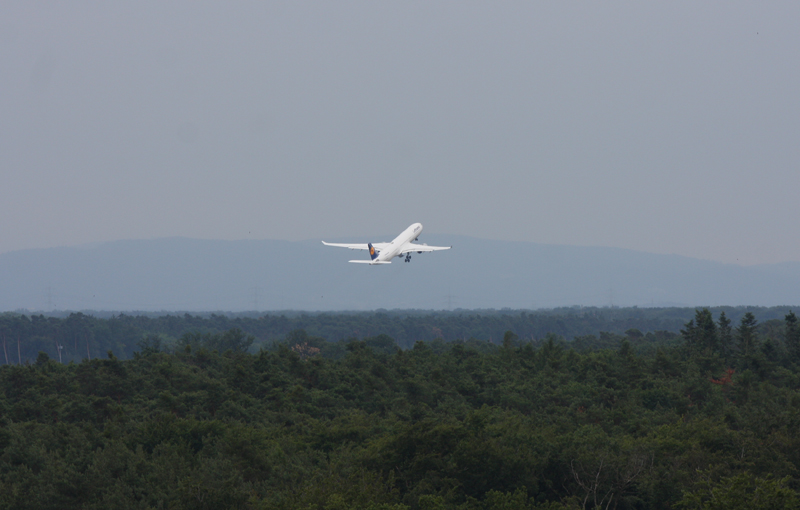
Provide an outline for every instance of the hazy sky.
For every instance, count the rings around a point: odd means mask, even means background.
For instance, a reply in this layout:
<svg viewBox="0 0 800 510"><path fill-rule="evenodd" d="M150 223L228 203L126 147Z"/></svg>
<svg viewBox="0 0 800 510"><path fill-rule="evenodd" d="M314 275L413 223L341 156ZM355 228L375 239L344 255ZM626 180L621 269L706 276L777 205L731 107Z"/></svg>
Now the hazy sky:
<svg viewBox="0 0 800 510"><path fill-rule="evenodd" d="M546 243L611 246L745 264L800 260L800 2L373 2L201 2L197 1L43 2L24 1L0 3L0 252L124 239L175 236L224 239L319 239L396 233L418 220L431 232Z"/></svg>

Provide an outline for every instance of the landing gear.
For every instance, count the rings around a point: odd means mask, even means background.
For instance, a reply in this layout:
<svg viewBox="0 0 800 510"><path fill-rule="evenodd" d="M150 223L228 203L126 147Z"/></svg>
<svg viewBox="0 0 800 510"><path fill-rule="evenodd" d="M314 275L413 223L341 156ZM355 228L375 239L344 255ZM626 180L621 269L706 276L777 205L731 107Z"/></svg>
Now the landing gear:
<svg viewBox="0 0 800 510"><path fill-rule="evenodd" d="M404 260L404 262L410 262L411 258L411 254L409 253L407 254L406 255L406 256Z"/></svg>

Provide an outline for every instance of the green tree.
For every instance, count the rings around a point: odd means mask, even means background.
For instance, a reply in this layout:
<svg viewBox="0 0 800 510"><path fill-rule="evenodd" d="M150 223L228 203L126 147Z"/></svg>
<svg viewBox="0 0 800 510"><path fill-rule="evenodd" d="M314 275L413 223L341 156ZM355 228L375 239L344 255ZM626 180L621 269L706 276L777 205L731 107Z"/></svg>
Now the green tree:
<svg viewBox="0 0 800 510"><path fill-rule="evenodd" d="M723 310L720 314L718 321L718 332L720 352L725 357L730 356L733 343L733 337L732 333L731 320L727 318L726 314Z"/></svg>
<svg viewBox="0 0 800 510"><path fill-rule="evenodd" d="M693 352L701 352L705 350L709 352L714 352L718 351L718 339L716 327L711 313L706 307L700 310L696 310L695 318L686 323L681 332L685 339L689 348Z"/></svg>
<svg viewBox="0 0 800 510"><path fill-rule="evenodd" d="M698 483L698 489L690 492L685 492L682 498L676 505L682 508L704 510L795 510L800 508L800 500L797 493L788 486L791 478L774 479L770 475L764 479L745 472L734 476L722 478L718 483L713 483L703 480ZM700 472L701 476L708 474Z"/></svg>
<svg viewBox="0 0 800 510"><path fill-rule="evenodd" d="M505 349L510 349L514 347L519 337L513 331L509 330L504 333L503 342L502 344Z"/></svg>
<svg viewBox="0 0 800 510"><path fill-rule="evenodd" d="M800 325L798 325L798 320L795 314L791 310L785 317L785 335L787 348L790 358L795 362L800 362Z"/></svg>
<svg viewBox="0 0 800 510"><path fill-rule="evenodd" d="M246 353L255 340L254 336L245 334L240 328L233 328L220 335L214 335L209 343L209 348L223 352L230 350L236 353Z"/></svg>
<svg viewBox="0 0 800 510"><path fill-rule="evenodd" d="M744 357L749 357L755 352L756 336L756 331L757 321L751 312L747 312L741 319L740 324L737 328L738 344L740 354Z"/></svg>
<svg viewBox="0 0 800 510"><path fill-rule="evenodd" d="M0 317L0 337L2 340L4 359L6 365L10 364L8 355L7 342L6 338L8 333L10 329L8 322L9 322L8 318L4 315Z"/></svg>

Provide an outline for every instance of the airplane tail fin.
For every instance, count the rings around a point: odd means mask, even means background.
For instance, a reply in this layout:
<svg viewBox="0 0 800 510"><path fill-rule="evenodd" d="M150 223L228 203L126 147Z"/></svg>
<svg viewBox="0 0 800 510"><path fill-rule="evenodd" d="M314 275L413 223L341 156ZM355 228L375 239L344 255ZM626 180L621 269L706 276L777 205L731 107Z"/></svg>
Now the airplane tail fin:
<svg viewBox="0 0 800 510"><path fill-rule="evenodd" d="M368 248L371 259L374 260L378 257L378 252L373 246L371 243L368 243Z"/></svg>

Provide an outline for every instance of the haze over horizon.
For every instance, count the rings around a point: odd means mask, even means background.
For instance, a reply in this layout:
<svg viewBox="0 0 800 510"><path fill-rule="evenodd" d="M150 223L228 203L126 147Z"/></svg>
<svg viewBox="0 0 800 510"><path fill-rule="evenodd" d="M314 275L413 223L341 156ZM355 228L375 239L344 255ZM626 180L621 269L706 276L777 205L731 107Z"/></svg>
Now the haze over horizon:
<svg viewBox="0 0 800 510"><path fill-rule="evenodd" d="M368 259L368 253L327 247L316 241L221 241L174 238L145 241L116 241L92 247L40 249L0 254L0 311L27 310L218 311L232 312L289 310L326 311L393 309L547 309L568 306L692 307L697 306L794 306L800 303L800 262L745 267L672 255L647 254L626 249L557 246L532 243L482 240L466 236L432 234L426 238L434 245L458 247L444 252L413 254L410 265L397 258L390 266L371 267L347 263L352 259Z"/></svg>
<svg viewBox="0 0 800 510"><path fill-rule="evenodd" d="M222 3L182 0L166 3L9 2L0 5L0 176L1 252L175 236L200 239L351 239L356 243L378 232L391 237L413 222L424 223L426 233L561 245L614 247L742 265L800 261L800 94L800 32L796 28L800 4L789 2L538 4L518 1L495 4L452 2Z"/></svg>

